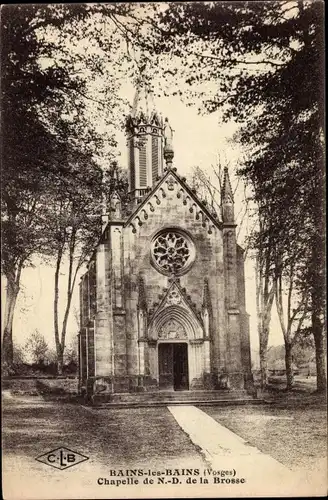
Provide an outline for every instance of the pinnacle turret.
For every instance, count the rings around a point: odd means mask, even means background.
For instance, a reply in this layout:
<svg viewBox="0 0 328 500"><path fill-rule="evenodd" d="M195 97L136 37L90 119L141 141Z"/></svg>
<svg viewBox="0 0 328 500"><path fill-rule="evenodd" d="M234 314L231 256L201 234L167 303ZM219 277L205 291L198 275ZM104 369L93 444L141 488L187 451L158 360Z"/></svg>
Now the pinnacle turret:
<svg viewBox="0 0 328 500"><path fill-rule="evenodd" d="M228 167L224 167L224 173L222 191L221 201L222 213L222 219L224 223L233 224L235 223L234 216L234 200L232 188L229 175Z"/></svg>

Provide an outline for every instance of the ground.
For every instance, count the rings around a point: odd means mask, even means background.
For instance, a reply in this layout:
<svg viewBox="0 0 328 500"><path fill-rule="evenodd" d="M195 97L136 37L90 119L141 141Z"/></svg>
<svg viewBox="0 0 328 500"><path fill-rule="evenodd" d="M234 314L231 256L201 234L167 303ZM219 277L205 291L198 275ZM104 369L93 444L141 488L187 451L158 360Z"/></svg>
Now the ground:
<svg viewBox="0 0 328 500"><path fill-rule="evenodd" d="M42 498L65 498L62 496L51 496L53 490L59 495L61 486L65 492L65 480L78 479L74 492L80 486L84 492L100 476L108 476L110 469L129 468L149 468L155 470L166 468L203 468L208 466L201 451L191 441L166 407L131 409L95 409L64 401L51 401L35 396L13 395L5 390L3 414L3 437L4 477L24 479L24 484L33 479L34 483L37 477L41 484L47 485L47 493L42 494ZM216 406L202 406L201 409L221 424L243 438L250 444L291 469L315 470L318 463L323 464L327 455L326 440L326 409L324 400L313 392L297 390L290 394L280 391L272 392L270 404L220 407ZM65 446L90 457L89 461L67 470L58 471L36 461L35 457L60 446ZM106 498L106 491L102 490L103 497L98 498ZM73 498L67 493L66 498Z"/></svg>
<svg viewBox="0 0 328 500"><path fill-rule="evenodd" d="M268 405L227 408L211 407L205 411L216 420L234 432L265 453L270 455L287 467L294 470L301 469L311 470L316 468L318 462L327 456L327 433L326 404L323 398L312 394L296 393L275 397L275 401Z"/></svg>
<svg viewBox="0 0 328 500"><path fill-rule="evenodd" d="M155 469L162 466L175 467L186 461L196 467L204 464L201 456L181 429L166 407L155 408L96 410L76 404L61 402L33 403L33 398L20 397L5 401L3 415L3 448L5 455L18 459L17 455L32 460L37 456L61 445L69 447L90 457L96 462L107 467L150 467Z"/></svg>

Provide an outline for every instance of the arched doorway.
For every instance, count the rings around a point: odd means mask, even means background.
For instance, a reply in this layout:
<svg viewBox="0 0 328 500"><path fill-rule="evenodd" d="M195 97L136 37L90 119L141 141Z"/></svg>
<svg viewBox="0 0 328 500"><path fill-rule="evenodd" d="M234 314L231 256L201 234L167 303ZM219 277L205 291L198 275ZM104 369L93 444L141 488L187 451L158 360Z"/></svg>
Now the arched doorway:
<svg viewBox="0 0 328 500"><path fill-rule="evenodd" d="M150 370L158 382L159 390L191 390L202 380L205 364L203 328L195 314L187 306L177 305L171 305L159 311L154 317L149 326L149 338L153 343L154 349L149 352Z"/></svg>

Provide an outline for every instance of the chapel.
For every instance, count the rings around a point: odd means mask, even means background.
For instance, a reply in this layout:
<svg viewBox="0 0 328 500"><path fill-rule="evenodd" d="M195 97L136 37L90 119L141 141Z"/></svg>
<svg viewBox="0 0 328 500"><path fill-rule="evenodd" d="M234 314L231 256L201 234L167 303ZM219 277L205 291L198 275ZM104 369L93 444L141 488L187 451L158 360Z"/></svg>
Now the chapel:
<svg viewBox="0 0 328 500"><path fill-rule="evenodd" d="M179 165L174 165L173 132L168 120L142 104L137 93L132 110L126 121L128 160L129 202L123 205L118 192L113 192L104 212L102 234L80 283L79 384L80 392L90 399L109 401L114 394L165 391L220 391L249 390L252 385L248 315L245 308L245 287L243 249L237 244L233 194L228 171L224 171L220 213L215 213L179 173Z"/></svg>

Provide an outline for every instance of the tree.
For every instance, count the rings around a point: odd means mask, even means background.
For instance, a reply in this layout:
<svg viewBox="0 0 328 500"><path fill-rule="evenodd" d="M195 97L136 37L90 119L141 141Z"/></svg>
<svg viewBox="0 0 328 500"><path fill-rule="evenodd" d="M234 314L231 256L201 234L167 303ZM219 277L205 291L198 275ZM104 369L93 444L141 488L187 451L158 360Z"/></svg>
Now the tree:
<svg viewBox="0 0 328 500"><path fill-rule="evenodd" d="M67 347L64 358L64 361L65 365L72 364L78 365L78 348L77 337L75 337L70 343Z"/></svg>
<svg viewBox="0 0 328 500"><path fill-rule="evenodd" d="M45 210L53 196L51 188L54 181L56 194L56 182L65 181L77 173L71 170L65 153L68 149L74 158L75 167L84 163L86 157L96 159L111 158L116 144L114 137L115 126L120 123L123 115L119 113L122 102L117 93L121 81L134 67L129 49L121 48L125 36L130 40L128 22L126 28L122 22L135 7L121 4L104 5L53 5L12 5L2 7L1 55L2 77L2 128L3 132L2 209L2 269L7 281L6 308L4 316L3 363L9 366L13 363L13 319L23 268L32 264L34 255L48 253L47 231L49 210ZM77 42L89 45L82 54ZM131 61L126 70L122 70L122 60ZM104 125L99 133L99 121ZM99 76L104 84L99 85ZM132 21L138 30L138 23Z"/></svg>
<svg viewBox="0 0 328 500"><path fill-rule="evenodd" d="M55 260L54 300L54 328L58 373L61 374L63 369L66 334L68 318L70 313L72 298L78 274L85 262L92 254L101 234L102 201L103 196L109 197L114 188L124 197L127 191L127 184L116 164L111 164L104 174L91 159L86 158L83 164L79 164L76 168L77 174L68 181L58 183L56 196L53 196L47 217L49 233L49 253L53 253ZM68 271L64 275L66 294L66 298L64 302L64 313L61 328L59 315L60 279L61 271L68 261ZM74 168L74 163L69 167Z"/></svg>
<svg viewBox="0 0 328 500"><path fill-rule="evenodd" d="M43 335L36 329L35 329L27 340L24 349L28 353L29 353L31 357L32 363L40 364L44 363L47 356L48 349L48 345Z"/></svg>
<svg viewBox="0 0 328 500"><path fill-rule="evenodd" d="M300 227L298 233L298 238L294 241L293 246L287 237L285 250L275 262L275 267L277 278L277 283L275 297L278 314L285 345L285 355L287 390L293 389L293 371L292 367L294 346L298 343L300 345L299 338L303 336L304 332L304 325L309 323L310 317L310 311L308 307L308 303L310 299L307 290L301 287L300 284L305 272L304 266L306 266L308 261L308 257L305 252L306 247L301 238L304 233L304 229Z"/></svg>
<svg viewBox="0 0 328 500"><path fill-rule="evenodd" d="M308 373L311 371L310 364L315 361L315 348L313 336L308 328L304 328L301 334L296 337L294 342L293 349L293 360L299 368L300 367L306 365L308 366Z"/></svg>
<svg viewBox="0 0 328 500"><path fill-rule="evenodd" d="M178 75L191 85L192 94L201 98L205 111L212 112L220 109L224 120L232 119L241 124L238 139L248 152L248 159L239 174L252 186L255 201L261 212L264 232L258 242L266 253L265 264L273 281L279 280L283 270L275 268L275 261L286 262L286 233L291 247L298 239L298 229L302 223L301 243L308 260L297 283L299 294L306 290L307 306L312 316L312 330L316 346L317 390L326 390L323 322L325 309L324 272L323 205L324 199L323 146L322 142L324 105L323 94L323 3L300 1L296 2L260 2L228 3L224 2L173 4L161 12L161 21L157 23L158 43L157 48L181 60L172 77L179 83ZM214 90L210 95L202 82L215 81Z"/></svg>
<svg viewBox="0 0 328 500"><path fill-rule="evenodd" d="M73 293L78 273L99 237L101 226L101 214L100 210L101 196L101 173L90 159L77 167L78 176L68 182L59 182L56 191L52 197L47 217L48 223L48 235L49 253L54 255L55 261L54 302L54 329L57 358L58 373L62 374L67 325ZM64 308L64 314L61 328L59 322L60 275L63 267L68 259L68 272L64 276L62 285L66 288L66 298ZM74 169L74 164L69 166Z"/></svg>
<svg viewBox="0 0 328 500"><path fill-rule="evenodd" d="M52 72L43 72L37 69L38 45L35 34L30 28L31 16L25 17L26 12L18 6L12 8L2 8L2 58L1 62L3 79L2 92L3 101L2 116L3 139L2 146L3 161L2 178L2 235L3 239L2 256L2 269L7 281L6 305L4 317L3 358L8 365L12 364L13 358L12 326L15 307L20 285L20 279L23 268L31 263L32 255L42 250L44 241L43 234L44 223L41 210L43 189L47 181L45 170L46 160L52 155L56 145L54 138L40 122L35 112L35 107L37 103L54 97L54 87L61 85L65 75L58 79Z"/></svg>
<svg viewBox="0 0 328 500"><path fill-rule="evenodd" d="M17 345L14 345L13 352L13 365L17 367L19 367L25 363L25 354L24 350L21 346Z"/></svg>
<svg viewBox="0 0 328 500"><path fill-rule="evenodd" d="M213 211L221 212L221 200L223 177L223 170L220 160L217 165L213 166L214 181L210 176L205 174L203 170L199 166L195 167L192 175L191 184L192 188L196 190L199 196L203 198L209 205Z"/></svg>

